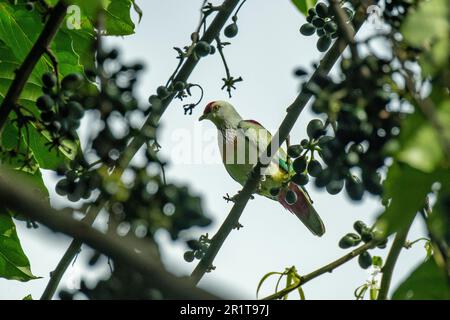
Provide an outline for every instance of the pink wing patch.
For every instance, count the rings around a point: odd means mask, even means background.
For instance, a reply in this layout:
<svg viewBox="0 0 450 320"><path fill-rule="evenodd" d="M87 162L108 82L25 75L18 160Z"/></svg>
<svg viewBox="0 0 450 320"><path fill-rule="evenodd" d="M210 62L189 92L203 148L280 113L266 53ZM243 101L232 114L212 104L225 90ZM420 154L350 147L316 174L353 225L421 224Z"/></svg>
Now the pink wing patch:
<svg viewBox="0 0 450 320"><path fill-rule="evenodd" d="M262 127L262 125L258 122L255 120L245 120L243 121L258 125Z"/></svg>

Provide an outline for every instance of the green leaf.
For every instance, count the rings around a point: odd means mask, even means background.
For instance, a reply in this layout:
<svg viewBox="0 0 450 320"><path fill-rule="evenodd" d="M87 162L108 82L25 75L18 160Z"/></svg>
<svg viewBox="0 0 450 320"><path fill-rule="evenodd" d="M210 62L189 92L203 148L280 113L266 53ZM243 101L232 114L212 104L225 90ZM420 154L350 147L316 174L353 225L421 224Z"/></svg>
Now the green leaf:
<svg viewBox="0 0 450 320"><path fill-rule="evenodd" d="M372 259L372 265L377 267L381 268L383 264L383 260L382 257L378 256L373 256Z"/></svg>
<svg viewBox="0 0 450 320"><path fill-rule="evenodd" d="M313 8L316 5L317 1L318 0L291 0L292 2L301 13L306 16L308 15L308 10L309 8Z"/></svg>
<svg viewBox="0 0 450 320"><path fill-rule="evenodd" d="M400 160L419 170L430 173L438 168L445 159L443 149L441 138L444 138L450 141L450 126L446 125L450 122L450 99L443 89L435 87L428 99L432 103L436 113L436 119L440 122L443 132L438 132L428 119L422 113L419 106L416 106L415 112L407 117L404 121L399 139L400 148L395 157Z"/></svg>
<svg viewBox="0 0 450 320"><path fill-rule="evenodd" d="M39 278L32 274L29 261L24 253L16 232L16 228L10 215L3 210L0 214L0 277L12 280L25 281L33 280Z"/></svg>
<svg viewBox="0 0 450 320"><path fill-rule="evenodd" d="M23 9L18 9L19 6L14 6L4 2L0 3L0 38L12 51L18 61L23 61L28 54L31 48L38 37L42 24L38 19L37 15L29 14L29 12ZM34 69L34 72L41 75L49 69L46 63L50 64L48 58L42 57Z"/></svg>
<svg viewBox="0 0 450 320"><path fill-rule="evenodd" d="M432 172L442 160L444 155L442 150L437 132L426 118L418 111L416 111L406 119L405 119L399 139L400 145L400 149L396 156L396 158L423 172Z"/></svg>
<svg viewBox="0 0 450 320"><path fill-rule="evenodd" d="M397 288L393 294L392 299L399 300L446 300L450 299L450 288L444 273L437 265L434 259L429 259L416 268L406 280Z"/></svg>
<svg viewBox="0 0 450 320"><path fill-rule="evenodd" d="M449 58L450 32L450 23L448 18L449 4L448 0L435 0L431 1L421 1L417 10L408 14L401 28L402 33L406 42L412 46L425 49L425 53L421 55L419 62L425 75L432 75L442 70L448 63Z"/></svg>
<svg viewBox="0 0 450 320"><path fill-rule="evenodd" d="M22 299L23 300L33 300L32 296L33 295L29 294Z"/></svg>
<svg viewBox="0 0 450 320"><path fill-rule="evenodd" d="M275 275L283 275L283 273L279 272L269 272L263 276L258 284L256 292L256 296L258 297L259 291L262 285L270 276Z"/></svg>
<svg viewBox="0 0 450 320"><path fill-rule="evenodd" d="M406 164L398 163L394 163L389 169L384 185L384 192L383 197L387 199L391 198L390 204L378 219L377 225L387 236L401 229L412 221L417 212L422 209L425 203L425 198L431 190L431 186L436 180L436 176L431 174L427 174L412 167Z"/></svg>

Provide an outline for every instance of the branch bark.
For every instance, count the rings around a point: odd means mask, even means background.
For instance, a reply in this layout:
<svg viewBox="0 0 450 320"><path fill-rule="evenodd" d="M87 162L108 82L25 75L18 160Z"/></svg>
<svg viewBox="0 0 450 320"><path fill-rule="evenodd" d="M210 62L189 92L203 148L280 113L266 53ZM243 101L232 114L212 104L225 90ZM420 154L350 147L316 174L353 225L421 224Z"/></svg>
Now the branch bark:
<svg viewBox="0 0 450 320"><path fill-rule="evenodd" d="M66 234L84 243L108 256L124 263L140 272L160 290L173 298L180 299L218 299L218 297L195 287L191 281L174 276L163 269L162 264L158 257L146 254L149 243L141 239L126 237L120 237L111 233L105 234L93 228L85 222L75 220L68 211L60 211L53 209L40 197L36 195L35 190L31 190L25 181L12 172L0 169L0 201L2 205L33 220L38 221L52 230ZM135 248L141 249L141 254L136 253Z"/></svg>
<svg viewBox="0 0 450 320"><path fill-rule="evenodd" d="M408 232L412 223L412 219L411 222L407 227L402 230L398 231L395 237L384 265L382 268L382 276L379 293L378 294L377 300L386 300L388 295L389 290L394 269L399 256L401 251L404 247Z"/></svg>
<svg viewBox="0 0 450 320"><path fill-rule="evenodd" d="M287 109L287 113L278 130L269 144L267 148L260 156L257 163L252 171L243 188L236 197L233 207L225 220L217 232L212 239L210 246L204 257L200 261L190 276L197 284L211 266L218 252L222 246L225 240L237 224L240 217L252 194L254 193L261 178L260 172L264 167L263 163L267 163L273 158L272 145L280 146L285 141L301 113L312 96L307 90L303 89L292 104ZM308 88L318 77L329 73L331 69L343 52L347 45L346 40L339 37L334 44L322 59L319 66L313 74L304 88ZM366 18L366 10L365 6L361 6L357 12L355 19L355 29L358 30ZM267 154L271 155L269 157L263 156Z"/></svg>
<svg viewBox="0 0 450 320"><path fill-rule="evenodd" d="M68 6L64 0L61 0L53 7L50 15L39 37L18 70L14 79L10 86L0 107L0 133L7 120L10 113L13 109L24 87L34 68L43 54L47 52L50 44L54 38L64 19Z"/></svg>
<svg viewBox="0 0 450 320"><path fill-rule="evenodd" d="M51 299L55 292L63 275L73 259L80 250L82 242L75 238L67 250L60 262L54 271L45 291L41 299ZM221 6L216 16L200 40L210 43L217 37L235 8L239 4L240 0L225 0ZM139 149L146 143L146 139L143 134L138 134L129 144L121 156L118 162L120 168L126 168ZM185 61L175 76L173 82L183 81L186 82L195 68L199 61L192 54ZM140 131L142 133L153 123L157 123L172 101L175 97L175 93L162 101L162 106L156 113L152 113L146 120ZM106 203L101 196L96 201L96 203L101 203L101 205L89 207L86 216L92 223Z"/></svg>

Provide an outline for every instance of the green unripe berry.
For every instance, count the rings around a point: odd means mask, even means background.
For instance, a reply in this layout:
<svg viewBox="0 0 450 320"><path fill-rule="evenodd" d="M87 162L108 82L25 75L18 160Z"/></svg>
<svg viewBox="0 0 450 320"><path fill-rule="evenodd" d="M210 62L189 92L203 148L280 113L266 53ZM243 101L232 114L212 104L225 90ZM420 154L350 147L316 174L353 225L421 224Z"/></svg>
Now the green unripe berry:
<svg viewBox="0 0 450 320"><path fill-rule="evenodd" d="M163 86L159 86L157 89L157 95L160 99L164 99L168 97L170 94L170 92L167 87Z"/></svg>
<svg viewBox="0 0 450 320"><path fill-rule="evenodd" d="M355 152L359 154L362 154L364 151L364 149L362 145L358 143L359 144L352 144L349 149L349 151L351 151Z"/></svg>
<svg viewBox="0 0 450 320"><path fill-rule="evenodd" d="M83 76L81 74L77 73L71 73L62 79L61 83L61 87L62 89L72 91L77 89L81 86L83 78Z"/></svg>
<svg viewBox="0 0 450 320"><path fill-rule="evenodd" d="M80 119L82 118L84 114L84 110L81 104L75 101L71 101L67 104L67 108L69 112L70 117L72 117L75 119Z"/></svg>
<svg viewBox="0 0 450 320"><path fill-rule="evenodd" d="M43 85L47 88L53 88L56 84L57 80L56 75L50 72L46 72L42 77Z"/></svg>
<svg viewBox="0 0 450 320"><path fill-rule="evenodd" d="M324 126L323 122L319 119L314 119L310 121L307 126L307 132L308 136L312 139L316 139L318 138L324 134Z"/></svg>
<svg viewBox="0 0 450 320"><path fill-rule="evenodd" d="M372 231L369 228L365 227L367 228L363 228L361 232L361 238L365 243L369 242L373 239L373 235Z"/></svg>
<svg viewBox="0 0 450 320"><path fill-rule="evenodd" d="M323 136L319 138L318 142L318 146L322 148L326 146L326 144L335 139L333 138L335 137L329 136Z"/></svg>
<svg viewBox="0 0 450 320"><path fill-rule="evenodd" d="M177 91L181 91L185 89L186 85L186 83L182 81L177 81L174 85L174 90Z"/></svg>
<svg viewBox="0 0 450 320"><path fill-rule="evenodd" d="M192 239L194 240L189 240L186 242L189 248L195 251L195 250L199 250L201 248L201 244L198 240Z"/></svg>
<svg viewBox="0 0 450 320"><path fill-rule="evenodd" d="M300 144L303 148L307 148L309 145L309 140L307 139L302 139L300 143Z"/></svg>
<svg viewBox="0 0 450 320"><path fill-rule="evenodd" d="M319 188L322 188L326 186L331 180L332 176L331 172L329 168L325 168L317 177L315 181L315 185Z"/></svg>
<svg viewBox="0 0 450 320"><path fill-rule="evenodd" d="M344 185L344 180L332 180L326 185L326 189L328 193L332 195L336 195L338 193L343 189Z"/></svg>
<svg viewBox="0 0 450 320"><path fill-rule="evenodd" d="M367 228L366 224L362 221L359 220L355 222L353 226L354 230L360 234L361 234L363 230Z"/></svg>
<svg viewBox="0 0 450 320"><path fill-rule="evenodd" d="M332 41L330 36L323 36L322 37L321 36L317 42L317 48L320 52L324 52L327 51L330 46Z"/></svg>
<svg viewBox="0 0 450 320"><path fill-rule="evenodd" d="M316 17L312 19L312 25L317 28L323 28L325 23L324 19L320 18L321 17Z"/></svg>
<svg viewBox="0 0 450 320"><path fill-rule="evenodd" d="M340 240L338 244L340 248L345 249L352 247L354 245L354 241L353 238L346 235L342 238Z"/></svg>
<svg viewBox="0 0 450 320"><path fill-rule="evenodd" d="M195 47L195 51L198 56L201 57L207 56L210 52L210 46L207 42L203 41L199 41L196 45Z"/></svg>
<svg viewBox="0 0 450 320"><path fill-rule="evenodd" d="M369 268L372 264L372 258L369 252L365 251L366 252L361 253L358 258L358 262L361 268L365 269Z"/></svg>
<svg viewBox="0 0 450 320"><path fill-rule="evenodd" d="M325 31L331 34L336 32L337 30L337 25L336 23L332 21L329 21L325 23L324 28Z"/></svg>
<svg viewBox="0 0 450 320"><path fill-rule="evenodd" d="M345 186L346 191L349 197L353 200L358 201L362 199L365 190L363 184L357 178L352 176L351 178L346 179Z"/></svg>
<svg viewBox="0 0 450 320"><path fill-rule="evenodd" d="M353 240L353 246L354 246L358 245L361 241L361 237L357 234L353 233L349 233L345 235Z"/></svg>
<svg viewBox="0 0 450 320"><path fill-rule="evenodd" d="M296 203L297 201L297 196L295 192L291 190L286 191L285 200L289 205L292 205Z"/></svg>
<svg viewBox="0 0 450 320"><path fill-rule="evenodd" d="M301 173L305 171L308 162L306 157L304 156L302 157L300 157L294 160L292 165L296 173Z"/></svg>
<svg viewBox="0 0 450 320"><path fill-rule="evenodd" d="M309 178L307 174L305 173L296 173L293 177L292 175L291 181L298 185L302 185L301 186L305 185L309 182Z"/></svg>
<svg viewBox="0 0 450 320"><path fill-rule="evenodd" d="M231 38L235 37L238 33L238 27L236 23L230 23L224 30L224 35L229 38Z"/></svg>
<svg viewBox="0 0 450 320"><path fill-rule="evenodd" d="M316 28L310 23L304 23L300 28L300 32L302 35L309 36L313 34L314 34Z"/></svg>
<svg viewBox="0 0 450 320"><path fill-rule="evenodd" d="M39 110L43 111L47 111L51 110L54 105L54 101L49 95L45 94L41 96L36 100L36 105Z"/></svg>
<svg viewBox="0 0 450 320"><path fill-rule="evenodd" d="M315 6L315 10L318 16L322 18L326 18L328 15L328 8L326 4L322 2L320 3L319 3Z"/></svg>
<svg viewBox="0 0 450 320"><path fill-rule="evenodd" d="M288 156L292 158L298 158L301 154L302 150L303 152L303 147L300 145L292 145L288 147L287 152Z"/></svg>
<svg viewBox="0 0 450 320"><path fill-rule="evenodd" d="M55 190L58 195L63 196L67 195L69 183L70 182L66 179L60 179L62 180L58 181L55 187Z"/></svg>
<svg viewBox="0 0 450 320"><path fill-rule="evenodd" d="M318 160L312 159L308 164L307 168L309 175L311 175L313 177L317 177L322 171L322 166Z"/></svg>
<svg viewBox="0 0 450 320"><path fill-rule="evenodd" d="M351 167L351 166L355 166L359 161L359 157L358 153L351 151L350 152L346 154L345 159L346 164Z"/></svg>
<svg viewBox="0 0 450 320"><path fill-rule="evenodd" d="M183 256L183 257L185 261L190 263L190 262L194 261L194 252L192 251L186 251Z"/></svg>

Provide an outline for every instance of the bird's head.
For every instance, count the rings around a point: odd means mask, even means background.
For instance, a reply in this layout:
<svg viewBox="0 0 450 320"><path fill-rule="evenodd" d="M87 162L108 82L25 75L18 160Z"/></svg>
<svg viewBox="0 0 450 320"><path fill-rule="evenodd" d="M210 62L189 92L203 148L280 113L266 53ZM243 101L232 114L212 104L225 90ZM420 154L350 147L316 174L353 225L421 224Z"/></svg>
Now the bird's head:
<svg viewBox="0 0 450 320"><path fill-rule="evenodd" d="M209 103L208 103L203 112L202 116L200 116L199 121L207 119L213 122L218 128L227 127L236 127L242 119L240 116L231 104L225 101L214 101Z"/></svg>

